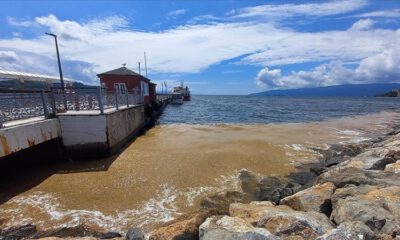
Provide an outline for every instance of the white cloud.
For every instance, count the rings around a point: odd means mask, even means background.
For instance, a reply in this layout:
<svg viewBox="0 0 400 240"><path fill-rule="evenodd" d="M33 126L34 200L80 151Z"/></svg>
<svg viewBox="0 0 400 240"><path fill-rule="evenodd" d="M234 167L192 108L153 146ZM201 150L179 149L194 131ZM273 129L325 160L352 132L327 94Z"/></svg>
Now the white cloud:
<svg viewBox="0 0 400 240"><path fill-rule="evenodd" d="M265 67L265 81L257 81L270 87L304 86L315 81L315 85L333 84L340 82L337 78L331 77L317 78L325 73L334 73L347 74L346 68L340 63L357 62L393 49L400 43L400 30L380 29L374 28L372 19L363 19L354 23L348 30L312 32L302 32L287 28L280 28L266 21L212 22L200 24L193 23L157 32L145 32L129 29L127 19L117 16L80 23L75 21L61 20L53 15L36 17L34 23L59 35L60 53L63 62L74 63L82 66L76 68L70 67L71 71L75 73L80 69L85 73L76 76L96 81L95 71L97 73L118 67L123 63L128 63L128 67L136 68L137 61L143 61L143 51L147 51L149 73L195 73L207 68L214 64L233 59L235 64L248 64ZM50 62L54 63L55 52L53 39L44 35L34 39L0 39L0 49L32 53L29 59L36 59L43 58L42 65L48 68ZM289 76L284 76L273 69L277 66L309 62L331 62L311 71L301 71ZM345 12L362 5L365 1L343 2L343 8L338 8L335 1L321 4L323 8L312 14L331 14L335 12ZM294 8L291 3L289 7L284 3L290 14L296 14L316 6L308 4L299 9L300 4ZM24 64L34 67L28 60ZM37 70L44 70L37 65Z"/></svg>
<svg viewBox="0 0 400 240"><path fill-rule="evenodd" d="M343 0L339 1L332 1L321 3L293 4L265 5L258 6L245 8L234 11L229 12L228 14L236 18L260 17L259 16L271 18L283 18L297 16L326 16L347 13L361 8L367 5L369 1L363 0L356 0L348 1Z"/></svg>
<svg viewBox="0 0 400 240"><path fill-rule="evenodd" d="M8 64L10 63L17 62L19 59L17 55L14 51L0 51L0 62L3 62Z"/></svg>
<svg viewBox="0 0 400 240"><path fill-rule="evenodd" d="M15 18L11 17L7 17L7 20L8 24L13 25L11 26L26 27L30 27L35 25L36 23L34 21L26 20L16 20Z"/></svg>
<svg viewBox="0 0 400 240"><path fill-rule="evenodd" d="M186 9L178 9L173 11L172 11L167 14L168 17L171 18L175 18L180 15L182 15L188 12L188 10Z"/></svg>
<svg viewBox="0 0 400 240"><path fill-rule="evenodd" d="M356 17L375 17L392 18L396 18L400 17L400 9L391 9L393 10L388 10L376 11L368 12L360 14L357 14Z"/></svg>
<svg viewBox="0 0 400 240"><path fill-rule="evenodd" d="M286 75L282 75L280 69L275 69L271 70L266 67L259 72L256 79L257 85L270 89L285 88L297 88L306 87L325 86L354 83L399 82L400 78L400 49L390 49L370 57L363 59L358 66L354 69L347 67L340 61L332 61L332 62L320 65L309 71L294 71Z"/></svg>
<svg viewBox="0 0 400 240"><path fill-rule="evenodd" d="M349 30L352 31L359 31L368 30L372 28L374 24L374 21L370 19L360 19L359 21L355 22Z"/></svg>

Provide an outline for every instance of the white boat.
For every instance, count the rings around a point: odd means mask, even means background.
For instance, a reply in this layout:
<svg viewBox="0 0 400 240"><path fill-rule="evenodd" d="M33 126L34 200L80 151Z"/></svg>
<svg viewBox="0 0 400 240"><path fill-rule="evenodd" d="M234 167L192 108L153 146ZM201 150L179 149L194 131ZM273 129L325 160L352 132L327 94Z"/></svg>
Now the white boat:
<svg viewBox="0 0 400 240"><path fill-rule="evenodd" d="M173 92L171 95L171 104L174 104L179 105L183 104L183 95L180 93Z"/></svg>

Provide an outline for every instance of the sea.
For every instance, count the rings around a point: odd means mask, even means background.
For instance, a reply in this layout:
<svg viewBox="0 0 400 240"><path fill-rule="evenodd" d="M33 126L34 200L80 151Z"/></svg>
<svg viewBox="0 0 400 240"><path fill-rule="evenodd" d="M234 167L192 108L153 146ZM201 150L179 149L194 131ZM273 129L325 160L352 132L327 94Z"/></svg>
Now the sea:
<svg viewBox="0 0 400 240"><path fill-rule="evenodd" d="M133 227L140 227L149 232L166 222L198 209L203 198L220 191L239 190L238 173L241 169L251 170L259 176L285 176L306 164L319 161L321 157L315 148L325 149L331 144L356 143L368 140L387 133L400 122L400 98L323 98L232 96L201 96L193 95L192 101L179 105L168 105L156 125L127 145L114 156L94 161L62 161L58 159L44 164L36 164L26 167L20 166L16 169L0 169L2 175L0 185L0 228L32 223L43 230L80 225L84 224L94 230L124 232Z"/></svg>

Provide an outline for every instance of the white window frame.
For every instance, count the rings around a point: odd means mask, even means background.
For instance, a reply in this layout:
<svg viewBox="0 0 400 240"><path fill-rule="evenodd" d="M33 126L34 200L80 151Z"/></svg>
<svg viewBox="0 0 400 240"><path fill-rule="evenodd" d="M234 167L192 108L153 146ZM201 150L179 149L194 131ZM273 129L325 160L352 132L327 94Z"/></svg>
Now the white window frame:
<svg viewBox="0 0 400 240"><path fill-rule="evenodd" d="M126 87L126 83L114 83L114 88L118 95L119 94L125 94L127 89Z"/></svg>
<svg viewBox="0 0 400 240"><path fill-rule="evenodd" d="M147 82L141 81L141 92L142 96L149 96L149 84Z"/></svg>

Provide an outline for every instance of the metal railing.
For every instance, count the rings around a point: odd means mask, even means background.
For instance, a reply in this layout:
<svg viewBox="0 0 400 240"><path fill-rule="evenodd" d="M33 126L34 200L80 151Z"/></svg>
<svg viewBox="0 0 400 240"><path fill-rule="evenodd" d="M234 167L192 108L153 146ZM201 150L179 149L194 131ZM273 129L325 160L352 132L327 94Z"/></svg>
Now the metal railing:
<svg viewBox="0 0 400 240"><path fill-rule="evenodd" d="M10 90L0 89L0 127L6 122L41 116L48 117L52 114L54 114L54 109L52 103L53 103L51 95L49 91L39 90Z"/></svg>
<svg viewBox="0 0 400 240"><path fill-rule="evenodd" d="M157 93L156 98L158 101L164 101L171 98L171 94L165 93Z"/></svg>
<svg viewBox="0 0 400 240"><path fill-rule="evenodd" d="M138 90L126 91L119 92L115 91L110 91L104 88L67 88L63 96L61 88L53 88L49 90L4 90L0 89L0 129L5 122L43 116L46 118L53 116L59 113L64 113L68 111L99 111L100 114L104 114L104 111L108 109L119 109L144 104L144 98ZM66 100L66 108L64 104L64 97Z"/></svg>

